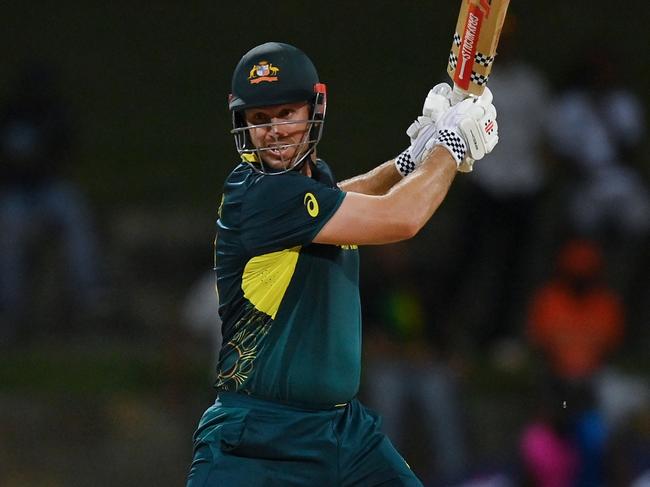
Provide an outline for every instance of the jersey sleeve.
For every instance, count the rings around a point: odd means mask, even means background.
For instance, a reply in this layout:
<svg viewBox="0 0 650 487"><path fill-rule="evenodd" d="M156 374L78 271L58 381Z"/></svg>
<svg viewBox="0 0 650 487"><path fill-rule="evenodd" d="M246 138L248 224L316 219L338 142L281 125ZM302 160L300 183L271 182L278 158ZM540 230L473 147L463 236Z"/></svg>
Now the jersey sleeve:
<svg viewBox="0 0 650 487"><path fill-rule="evenodd" d="M257 255L311 243L314 238L339 207L345 196L337 187L332 187L297 173L289 173L277 176L263 176L249 188L242 208L241 221L241 240L250 255Z"/></svg>

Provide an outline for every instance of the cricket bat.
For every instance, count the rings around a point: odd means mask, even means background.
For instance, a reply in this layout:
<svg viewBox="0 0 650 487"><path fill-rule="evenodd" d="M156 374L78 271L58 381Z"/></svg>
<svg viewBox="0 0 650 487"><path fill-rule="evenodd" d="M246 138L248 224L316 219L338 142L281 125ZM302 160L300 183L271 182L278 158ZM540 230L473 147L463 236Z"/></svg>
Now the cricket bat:
<svg viewBox="0 0 650 487"><path fill-rule="evenodd" d="M461 99L471 95L480 96L483 92L489 77L496 54L496 49L510 0L462 0L460 11L455 30L448 64L447 71L454 84L454 94L457 99Z"/></svg>

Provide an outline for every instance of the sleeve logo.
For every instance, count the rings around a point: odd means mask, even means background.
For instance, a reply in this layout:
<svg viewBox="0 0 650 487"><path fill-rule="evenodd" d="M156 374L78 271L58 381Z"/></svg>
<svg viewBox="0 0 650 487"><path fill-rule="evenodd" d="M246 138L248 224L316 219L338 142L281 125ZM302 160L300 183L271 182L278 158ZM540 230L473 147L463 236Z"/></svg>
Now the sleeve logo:
<svg viewBox="0 0 650 487"><path fill-rule="evenodd" d="M319 206L314 194L307 192L304 197L304 201L303 201L309 215L314 218L319 215Z"/></svg>

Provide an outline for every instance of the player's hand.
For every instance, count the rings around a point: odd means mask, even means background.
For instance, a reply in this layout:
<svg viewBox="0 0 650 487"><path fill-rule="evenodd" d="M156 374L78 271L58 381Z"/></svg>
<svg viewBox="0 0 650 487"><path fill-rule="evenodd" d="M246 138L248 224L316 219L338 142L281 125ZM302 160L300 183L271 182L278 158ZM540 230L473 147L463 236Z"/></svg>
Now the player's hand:
<svg viewBox="0 0 650 487"><path fill-rule="evenodd" d="M421 130L426 129L429 125L437 123L441 116L449 110L451 106L451 97L452 89L450 85L446 83L440 83L432 88L429 92L423 104L422 114L407 128L406 132L413 143Z"/></svg>
<svg viewBox="0 0 650 487"><path fill-rule="evenodd" d="M445 95L449 98L452 107L453 106L466 99L471 96L463 93L463 92L453 89ZM464 159L458 166L458 172L471 172L473 169L474 159L467 154ZM486 89L482 96L484 102L491 102L493 96L489 89Z"/></svg>
<svg viewBox="0 0 650 487"><path fill-rule="evenodd" d="M429 118L435 123L439 120L441 116L449 110L452 104L451 100L452 88L448 83L439 83L430 90L423 105L422 115Z"/></svg>
<svg viewBox="0 0 650 487"><path fill-rule="evenodd" d="M440 83L432 88L429 92L424 102L421 115L407 128L406 132L411 141L411 146L396 158L396 167L403 177L407 175L418 167L421 163L425 154L425 145L435 134L435 123L451 108L451 101L452 89L450 85L446 83Z"/></svg>
<svg viewBox="0 0 650 487"><path fill-rule="evenodd" d="M424 147L426 152L436 145L442 145L450 152L455 159L460 171L467 172L472 170L473 160L479 160L492 151L498 142L498 128L496 120L496 110L492 102L492 94L487 87L485 91L480 97L470 97L458 103L442 116L435 126L437 136L432 140L428 140Z"/></svg>

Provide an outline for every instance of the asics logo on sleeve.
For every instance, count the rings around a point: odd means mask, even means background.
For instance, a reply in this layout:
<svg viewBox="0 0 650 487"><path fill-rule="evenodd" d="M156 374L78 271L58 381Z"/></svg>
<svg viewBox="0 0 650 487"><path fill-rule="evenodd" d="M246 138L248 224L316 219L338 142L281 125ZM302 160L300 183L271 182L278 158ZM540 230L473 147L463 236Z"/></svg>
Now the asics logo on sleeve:
<svg viewBox="0 0 650 487"><path fill-rule="evenodd" d="M309 192L305 194L303 201L309 215L314 218L319 215L319 206L315 196Z"/></svg>

